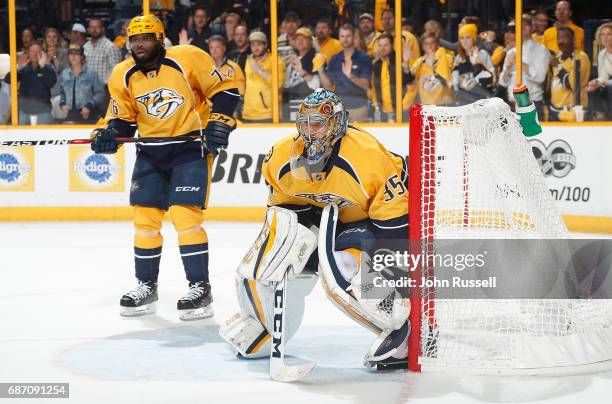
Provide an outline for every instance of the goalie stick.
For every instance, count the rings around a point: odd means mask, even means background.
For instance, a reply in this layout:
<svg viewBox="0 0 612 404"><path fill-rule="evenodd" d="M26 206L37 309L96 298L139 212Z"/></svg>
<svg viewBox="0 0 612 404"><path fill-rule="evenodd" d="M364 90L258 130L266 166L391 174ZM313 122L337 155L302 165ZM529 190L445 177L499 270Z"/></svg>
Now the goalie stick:
<svg viewBox="0 0 612 404"><path fill-rule="evenodd" d="M48 139L46 140L6 140L0 141L0 146L44 146L49 145L58 146L71 145L88 144L92 143L92 139ZM159 144L166 143L197 141L205 139L205 136L177 136L175 137L124 137L116 138L117 143Z"/></svg>
<svg viewBox="0 0 612 404"><path fill-rule="evenodd" d="M270 358L270 375L273 380L284 382L292 382L301 379L315 367L316 363L310 362L298 365L287 365L284 360L286 333L285 313L287 274L285 273L282 280L275 285L274 298L274 315L272 339Z"/></svg>

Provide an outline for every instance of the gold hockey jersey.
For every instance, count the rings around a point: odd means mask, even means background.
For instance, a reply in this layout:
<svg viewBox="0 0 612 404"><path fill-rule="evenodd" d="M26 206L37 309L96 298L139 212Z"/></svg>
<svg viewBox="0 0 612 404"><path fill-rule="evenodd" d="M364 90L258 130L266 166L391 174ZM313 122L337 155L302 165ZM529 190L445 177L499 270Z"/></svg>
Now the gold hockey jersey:
<svg viewBox="0 0 612 404"><path fill-rule="evenodd" d="M196 111L203 110L202 105L218 92L236 87L235 83L225 79L223 74L218 70L209 54L192 45L177 45L165 50L158 65L150 70L144 70L136 64L132 57L116 65L109 78L108 85L111 98L106 118L107 122L118 119L137 126L140 137L165 136L170 137L191 134L199 134L206 124L207 116L202 116Z"/></svg>
<svg viewBox="0 0 612 404"><path fill-rule="evenodd" d="M290 171L290 151L295 135L282 139L271 148L264 161L262 171L270 192L268 202L268 206L285 205L311 205L323 207L330 203L336 203L339 207L339 220L343 223L349 223L367 219L377 228L398 230L407 237L408 207L407 174L403 158L390 152L370 134L358 128L349 126L345 135L336 143L323 173L311 180L297 179Z"/></svg>

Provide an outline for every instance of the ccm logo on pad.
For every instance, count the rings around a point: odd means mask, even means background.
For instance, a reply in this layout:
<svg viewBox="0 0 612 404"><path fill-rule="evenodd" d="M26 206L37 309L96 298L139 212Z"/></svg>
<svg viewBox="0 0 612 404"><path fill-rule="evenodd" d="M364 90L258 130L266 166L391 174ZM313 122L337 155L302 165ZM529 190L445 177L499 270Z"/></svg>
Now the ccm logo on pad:
<svg viewBox="0 0 612 404"><path fill-rule="evenodd" d="M175 188L175 191L180 192L196 192L200 190L200 187L181 186Z"/></svg>

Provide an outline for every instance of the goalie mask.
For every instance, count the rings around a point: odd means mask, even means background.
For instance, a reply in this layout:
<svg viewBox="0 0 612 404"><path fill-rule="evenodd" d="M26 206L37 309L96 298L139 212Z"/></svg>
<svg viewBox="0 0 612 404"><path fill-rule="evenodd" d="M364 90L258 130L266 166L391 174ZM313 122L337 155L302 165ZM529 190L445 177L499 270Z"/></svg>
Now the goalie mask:
<svg viewBox="0 0 612 404"><path fill-rule="evenodd" d="M299 179L310 179L315 175L322 172L327 162L334 144L345 134L348 124L348 113L345 109L339 97L331 91L319 88L305 98L301 104L296 117L296 125L299 135L295 138L292 146L290 164L292 174Z"/></svg>

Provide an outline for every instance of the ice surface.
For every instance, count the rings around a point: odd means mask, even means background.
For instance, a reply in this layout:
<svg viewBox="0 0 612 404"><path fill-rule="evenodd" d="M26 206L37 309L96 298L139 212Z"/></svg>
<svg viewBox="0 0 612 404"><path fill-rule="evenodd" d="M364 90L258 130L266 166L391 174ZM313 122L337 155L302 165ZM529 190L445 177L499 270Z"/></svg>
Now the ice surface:
<svg viewBox="0 0 612 404"><path fill-rule="evenodd" d="M379 374L367 372L360 363L374 336L338 311L326 298L319 284L307 299L304 322L297 335L288 343L287 352L291 356L317 361L318 365L301 383L287 384L269 381L267 359L252 361L234 359L218 335L219 324L236 311L233 272L259 230L255 223L210 223L206 225L210 242L210 269L216 315L213 319L187 323L177 320L176 301L187 288L174 232L168 224L164 228L165 242L160 274L158 312L151 316L127 319L117 315L120 295L134 286L131 223L0 223L0 382L70 382L70 403L320 403L347 402L360 404L418 402L470 403L477 402L607 403L612 387L612 373L566 377L485 377L439 374L414 374L406 372ZM36 399L35 404L47 401Z"/></svg>

